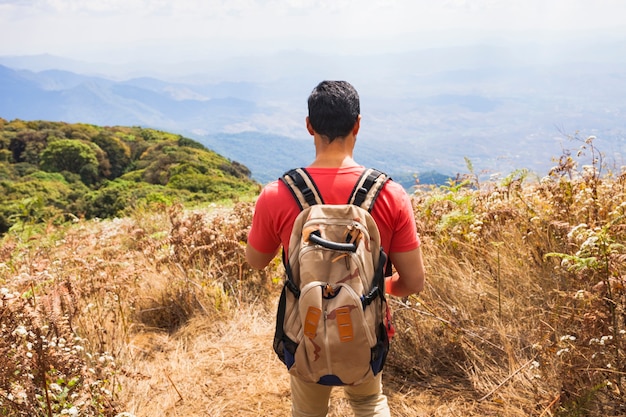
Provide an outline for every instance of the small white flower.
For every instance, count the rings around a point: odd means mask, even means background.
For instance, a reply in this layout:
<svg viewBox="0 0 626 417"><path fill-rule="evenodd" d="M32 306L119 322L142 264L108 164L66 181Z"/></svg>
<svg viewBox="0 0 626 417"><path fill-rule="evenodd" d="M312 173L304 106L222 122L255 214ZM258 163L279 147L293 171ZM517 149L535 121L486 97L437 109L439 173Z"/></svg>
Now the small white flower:
<svg viewBox="0 0 626 417"><path fill-rule="evenodd" d="M23 337L27 335L28 333L26 329L23 325L20 325L14 330L12 334L14 335L18 335Z"/></svg>
<svg viewBox="0 0 626 417"><path fill-rule="evenodd" d="M588 228L588 225L584 223L582 223L578 225L574 227L573 227L567 235L568 238L571 239L583 230Z"/></svg>
<svg viewBox="0 0 626 417"><path fill-rule="evenodd" d="M62 415L77 416L78 416L79 411L77 407L74 406L68 409L64 409L61 413Z"/></svg>
<svg viewBox="0 0 626 417"><path fill-rule="evenodd" d="M606 336L602 336L600 340L600 344L604 346L607 341L611 341L613 338L613 336L612 335L608 335Z"/></svg>
<svg viewBox="0 0 626 417"><path fill-rule="evenodd" d="M569 352L569 348L565 348L563 349L559 349L561 350L557 351L556 355L559 356L560 356L565 353Z"/></svg>

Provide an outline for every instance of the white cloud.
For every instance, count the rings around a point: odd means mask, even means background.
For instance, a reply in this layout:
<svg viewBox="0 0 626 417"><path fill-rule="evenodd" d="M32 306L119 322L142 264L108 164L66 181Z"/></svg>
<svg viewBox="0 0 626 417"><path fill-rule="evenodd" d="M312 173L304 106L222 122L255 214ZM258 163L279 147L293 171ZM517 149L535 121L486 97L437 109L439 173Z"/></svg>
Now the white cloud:
<svg viewBox="0 0 626 417"><path fill-rule="evenodd" d="M295 47L324 49L341 48L342 52L363 51L381 44L387 47L399 47L400 41L412 45L420 42L423 46L450 37L459 42L494 33L503 37L511 33L531 37L547 32L602 29L619 26L626 30L621 18L626 14L626 2L618 0L527 0L523 3L505 0L199 0L0 0L0 55L36 53L77 54L135 47L146 42L169 44L170 52L177 46L182 50L191 49L196 43L206 49L235 51L247 47L249 51Z"/></svg>

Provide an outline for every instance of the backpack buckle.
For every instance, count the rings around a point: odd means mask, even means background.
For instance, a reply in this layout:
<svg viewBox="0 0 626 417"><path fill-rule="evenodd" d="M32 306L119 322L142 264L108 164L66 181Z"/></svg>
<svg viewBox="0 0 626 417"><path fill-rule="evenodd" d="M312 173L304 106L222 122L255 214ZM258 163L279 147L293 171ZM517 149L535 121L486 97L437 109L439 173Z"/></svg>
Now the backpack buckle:
<svg viewBox="0 0 626 417"><path fill-rule="evenodd" d="M308 187L307 187L301 190L304 199L309 206L312 206L316 204L316 200L314 192Z"/></svg>

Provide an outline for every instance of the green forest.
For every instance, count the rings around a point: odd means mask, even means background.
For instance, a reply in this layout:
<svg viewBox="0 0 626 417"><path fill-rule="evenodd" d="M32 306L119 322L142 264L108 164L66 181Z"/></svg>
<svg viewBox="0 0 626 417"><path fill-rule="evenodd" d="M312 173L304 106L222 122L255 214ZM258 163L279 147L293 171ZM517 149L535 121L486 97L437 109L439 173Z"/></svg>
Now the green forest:
<svg viewBox="0 0 626 417"><path fill-rule="evenodd" d="M250 178L250 170L245 166L213 152L194 140L179 135L141 127L102 127L88 124L41 121L4 120L0 117L0 195L0 236L17 225L68 221L75 218L108 218L126 215L131 210L148 205L179 203L194 205L257 194L260 185Z"/></svg>

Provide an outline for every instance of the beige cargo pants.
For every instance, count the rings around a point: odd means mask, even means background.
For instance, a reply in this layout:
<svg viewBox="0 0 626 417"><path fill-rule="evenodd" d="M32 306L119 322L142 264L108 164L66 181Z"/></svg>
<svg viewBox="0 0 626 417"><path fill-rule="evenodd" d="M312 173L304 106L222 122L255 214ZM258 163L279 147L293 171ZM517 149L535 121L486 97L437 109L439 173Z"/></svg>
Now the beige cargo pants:
<svg viewBox="0 0 626 417"><path fill-rule="evenodd" d="M333 387L312 383L305 382L296 377L291 376L292 414L293 417L326 417L328 412L330 395ZM354 417L390 417L390 413L386 396L382 393L382 372L369 382L354 386L347 386L343 387L346 396L354 412Z"/></svg>

